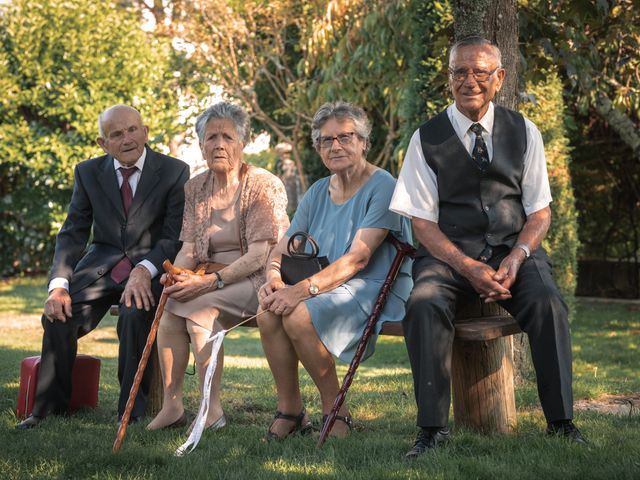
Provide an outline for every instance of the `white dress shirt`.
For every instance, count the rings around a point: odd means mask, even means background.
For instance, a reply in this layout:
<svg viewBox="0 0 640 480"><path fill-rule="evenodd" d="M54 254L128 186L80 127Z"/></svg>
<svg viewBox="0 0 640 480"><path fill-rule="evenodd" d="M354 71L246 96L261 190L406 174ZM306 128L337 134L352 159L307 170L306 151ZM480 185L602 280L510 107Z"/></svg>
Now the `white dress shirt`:
<svg viewBox="0 0 640 480"><path fill-rule="evenodd" d="M137 187L144 165L147 151L145 147L140 157L132 167L127 167L121 164L117 159L113 158L113 163L119 188L121 188L123 180L123 177L119 169L122 167L125 168L131 168L136 167L139 169L129 177L129 183L131 187L134 199ZM51 280L48 287L48 292L51 292L55 288L63 288L68 291L69 289L69 280L62 277L56 277ZM149 261L144 259L135 266L144 266L151 274L151 278L154 278L158 273L158 269Z"/></svg>
<svg viewBox="0 0 640 480"><path fill-rule="evenodd" d="M439 214L439 201L437 176L425 160L418 129L414 133L410 141L390 205L390 211L409 217L416 217L438 223ZM522 202L525 214L529 215L548 206L552 199L548 178L542 138L538 129L531 121L525 118L526 136L527 144L524 159L524 166L521 184L522 190ZM474 122L459 111L454 103L447 108L447 114L457 135L467 151L471 154L475 143L475 134L468 129ZM493 157L492 135L494 120L494 104L490 103L488 111L478 122L483 128L483 138L486 144L490 162Z"/></svg>

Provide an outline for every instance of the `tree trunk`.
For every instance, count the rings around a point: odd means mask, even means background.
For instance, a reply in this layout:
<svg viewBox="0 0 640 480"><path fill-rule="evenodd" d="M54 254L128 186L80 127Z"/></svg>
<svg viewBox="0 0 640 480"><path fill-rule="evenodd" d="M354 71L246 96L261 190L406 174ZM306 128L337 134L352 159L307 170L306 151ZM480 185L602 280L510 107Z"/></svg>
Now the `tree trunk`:
<svg viewBox="0 0 640 480"><path fill-rule="evenodd" d="M510 109L516 110L518 102L518 61L519 57L518 44L519 33L518 29L517 0L453 0L455 40L459 40L469 36L481 36L491 41L498 46L502 54L502 65L506 71L503 87L494 99L495 103ZM514 378L517 383L530 376L532 370L529 345L525 334L516 334L513 339Z"/></svg>

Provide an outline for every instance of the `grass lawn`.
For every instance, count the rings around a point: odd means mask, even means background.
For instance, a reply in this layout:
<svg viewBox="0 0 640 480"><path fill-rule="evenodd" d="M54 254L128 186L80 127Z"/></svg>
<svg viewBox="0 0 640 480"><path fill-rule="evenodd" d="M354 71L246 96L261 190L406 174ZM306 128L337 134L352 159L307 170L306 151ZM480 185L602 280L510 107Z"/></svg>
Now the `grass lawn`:
<svg viewBox="0 0 640 480"><path fill-rule="evenodd" d="M36 277L0 283L0 473L2 479L44 478L99 479L132 478L238 478L255 480L265 478L495 478L600 478L605 479L640 478L640 415L625 417L582 411L576 412L576 423L592 443L586 448L543 435L545 425L533 382L517 387L518 430L512 435L484 436L455 428L450 445L410 463L402 458L411 446L416 432L411 376L404 344L400 338L381 338L375 355L360 367L348 398L357 427L349 439L331 440L320 450L315 449L315 438L293 438L277 444L260 441L275 410L275 393L270 373L263 357L257 331L253 329L230 333L225 342L224 405L231 424L221 431L206 433L196 451L182 459L171 454L186 438L182 431L148 432L140 425L130 426L120 453L110 453L117 430L115 421L117 393L115 320L107 316L96 331L80 341L79 352L99 356L102 361L99 405L97 410L81 412L66 418L50 418L41 427L30 431L16 431L15 402L17 398L20 360L40 353L41 331L39 316L45 295L44 278ZM598 398L606 394L628 394L640 392L640 309L638 305L578 302L573 322L574 388L576 399ZM320 420L319 397L306 372L301 377L306 406L317 426ZM187 376L187 408L197 411L196 378ZM340 365L339 375L346 373L346 366Z"/></svg>

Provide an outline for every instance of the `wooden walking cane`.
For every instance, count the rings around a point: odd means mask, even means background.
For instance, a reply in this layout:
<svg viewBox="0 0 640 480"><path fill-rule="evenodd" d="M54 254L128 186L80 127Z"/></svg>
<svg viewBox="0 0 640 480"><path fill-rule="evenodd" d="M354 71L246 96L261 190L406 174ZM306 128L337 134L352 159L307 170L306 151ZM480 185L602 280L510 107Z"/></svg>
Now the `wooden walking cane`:
<svg viewBox="0 0 640 480"><path fill-rule="evenodd" d="M113 452L116 453L120 448L123 443L130 417L134 404L153 346L156 336L160 320L168 297L165 293L165 288L173 284L173 276L182 273L195 273L188 270L175 267L168 259L163 262L163 267L167 274L167 279L160 298L143 353L139 363L120 424L113 447Z"/></svg>
<svg viewBox="0 0 640 480"><path fill-rule="evenodd" d="M389 293L399 271L405 256L413 257L415 254L415 250L412 246L396 239L390 232L386 238L396 249L396 254L392 263L388 274L380 290L372 311L368 319L367 323L341 387L334 401L333 407L324 424L317 445L319 449L324 443L335 422L338 413L346 397L347 392L351 384L371 336L373 334L375 325L384 307Z"/></svg>

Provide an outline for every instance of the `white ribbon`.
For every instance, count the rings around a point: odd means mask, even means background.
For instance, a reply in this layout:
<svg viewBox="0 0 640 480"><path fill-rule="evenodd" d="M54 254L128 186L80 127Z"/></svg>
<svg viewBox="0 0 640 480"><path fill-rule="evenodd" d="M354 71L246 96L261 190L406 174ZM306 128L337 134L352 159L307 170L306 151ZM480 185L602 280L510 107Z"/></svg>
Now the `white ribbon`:
<svg viewBox="0 0 640 480"><path fill-rule="evenodd" d="M206 371L202 395L202 399L199 411L193 425L193 428L186 442L179 447L174 454L177 456L182 456L193 451L198 444L204 430L209 408L209 401L212 381L217 364L217 357L227 330L222 330L208 339L206 343L212 342L212 348L210 361ZM190 446L191 448L187 451Z"/></svg>

